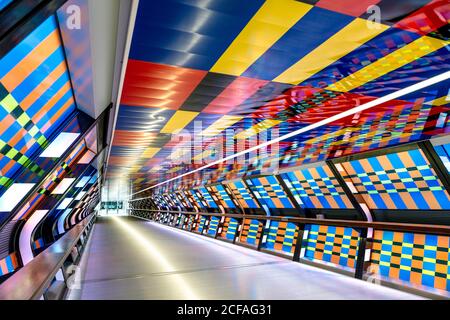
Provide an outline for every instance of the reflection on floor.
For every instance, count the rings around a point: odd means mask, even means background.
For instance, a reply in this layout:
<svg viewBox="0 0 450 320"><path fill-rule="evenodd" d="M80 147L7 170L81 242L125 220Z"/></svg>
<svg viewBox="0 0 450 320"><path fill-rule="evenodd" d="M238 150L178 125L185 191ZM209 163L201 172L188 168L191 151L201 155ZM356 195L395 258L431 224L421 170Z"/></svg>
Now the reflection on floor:
<svg viewBox="0 0 450 320"><path fill-rule="evenodd" d="M72 290L69 299L418 299L419 297L403 292L369 283L260 252L181 231L155 223L126 217L101 217L96 223L90 243L84 256L85 269L81 278L81 290Z"/></svg>

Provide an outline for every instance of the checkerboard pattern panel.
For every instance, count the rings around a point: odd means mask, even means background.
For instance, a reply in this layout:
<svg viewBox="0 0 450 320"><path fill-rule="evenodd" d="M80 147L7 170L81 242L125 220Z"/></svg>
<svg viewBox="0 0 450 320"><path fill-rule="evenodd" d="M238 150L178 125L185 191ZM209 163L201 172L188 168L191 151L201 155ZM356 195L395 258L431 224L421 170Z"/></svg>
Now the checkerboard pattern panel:
<svg viewBox="0 0 450 320"><path fill-rule="evenodd" d="M14 272L19 266L16 253L12 253L0 261L0 276L1 276Z"/></svg>
<svg viewBox="0 0 450 320"><path fill-rule="evenodd" d="M198 192L199 192L205 201L208 207L211 208L218 208L217 204L216 203L213 199L209 192L208 191L205 187L200 187L199 189L198 187Z"/></svg>
<svg viewBox="0 0 450 320"><path fill-rule="evenodd" d="M263 224L257 220L253 219L245 219L243 226L243 230L240 238L240 242L245 243L246 243L257 246L259 243L261 236L261 235L263 228Z"/></svg>
<svg viewBox="0 0 450 320"><path fill-rule="evenodd" d="M206 204L202 201L202 197L201 197L200 193L195 190L191 190L189 191L192 196L191 200L194 201L194 206L195 206L201 210L205 209L206 208Z"/></svg>
<svg viewBox="0 0 450 320"><path fill-rule="evenodd" d="M178 218L175 226L178 228L183 228L184 224L185 224L185 220L186 216L184 214L180 214Z"/></svg>
<svg viewBox="0 0 450 320"><path fill-rule="evenodd" d="M226 238L227 240L231 240L231 241L235 239L236 233L238 229L239 225L238 221L234 218L226 217L224 221L224 222L220 236L222 238Z"/></svg>
<svg viewBox="0 0 450 320"><path fill-rule="evenodd" d="M395 153L342 163L342 167L345 169L344 178L347 182L353 184L359 194L370 209L401 209L436 210L450 210L450 198L448 193L441 182L437 177L434 169L420 149L413 150Z"/></svg>
<svg viewBox="0 0 450 320"><path fill-rule="evenodd" d="M210 224L208 229L207 234L211 236L215 236L217 232L218 224L219 226L220 219L217 217L212 216L210 220Z"/></svg>
<svg viewBox="0 0 450 320"><path fill-rule="evenodd" d="M44 242L42 238L39 239L34 241L32 245L32 248L35 250L43 247L44 246Z"/></svg>
<svg viewBox="0 0 450 320"><path fill-rule="evenodd" d="M177 214L173 214L175 215L171 215L169 219L170 219L170 225L172 226L176 226L176 223L177 225L179 215Z"/></svg>
<svg viewBox="0 0 450 320"><path fill-rule="evenodd" d="M293 204L279 183L277 179L273 176L264 176L266 177L255 178L247 180L247 183L254 193L257 198L268 206L268 208L294 208Z"/></svg>
<svg viewBox="0 0 450 320"><path fill-rule="evenodd" d="M216 185L212 186L206 187L211 194L212 198L224 208L236 208L235 204L228 194L223 185Z"/></svg>
<svg viewBox="0 0 450 320"><path fill-rule="evenodd" d="M304 258L312 259L327 262L345 267L355 268L360 236L359 232L352 228L315 225L306 225L302 248L305 248Z"/></svg>
<svg viewBox="0 0 450 320"><path fill-rule="evenodd" d="M409 282L415 285L421 285L443 290L450 291L450 237L446 236L428 235L376 230L374 234L372 248L370 271L388 278Z"/></svg>
<svg viewBox="0 0 450 320"><path fill-rule="evenodd" d="M194 215L190 215L185 225L184 229L189 230L187 231L191 231L193 228L195 220L195 216Z"/></svg>
<svg viewBox="0 0 450 320"><path fill-rule="evenodd" d="M51 16L3 57L0 60L0 166L3 176L0 182L0 195L11 185L10 179L14 178L17 173L24 169L40 174L43 169L31 160L42 151L49 143L49 138L56 134L60 127L71 115L76 110L71 88L69 73L66 67L63 47L57 30L58 26L54 16Z"/></svg>
<svg viewBox="0 0 450 320"><path fill-rule="evenodd" d="M229 186L235 198L243 208L260 208L259 204L258 203L251 193L249 189L246 187L242 181L235 181L237 182L232 182L227 185Z"/></svg>
<svg viewBox="0 0 450 320"><path fill-rule="evenodd" d="M329 209L351 209L353 207L349 199L329 168L326 166L319 166L321 167L309 168L286 173L280 175L293 194L299 205L306 208L316 208L320 209L324 208Z"/></svg>
<svg viewBox="0 0 450 320"><path fill-rule="evenodd" d="M199 216L196 221L196 223L195 227L193 231L195 231L199 233L202 233L206 219L205 216Z"/></svg>
<svg viewBox="0 0 450 320"><path fill-rule="evenodd" d="M291 223L284 222L272 221L269 228L266 233L267 237L266 243L264 244L265 248L273 250L287 253L292 254L294 253L297 240L298 232L298 228L295 224Z"/></svg>
<svg viewBox="0 0 450 320"><path fill-rule="evenodd" d="M193 208L193 207L188 200L185 195L181 190L180 192L176 192L176 195L179 201L185 209Z"/></svg>
<svg viewBox="0 0 450 320"><path fill-rule="evenodd" d="M202 233L205 227L206 227L205 224L207 220L207 217L203 216L201 216L200 223L198 225L197 231L200 233Z"/></svg>

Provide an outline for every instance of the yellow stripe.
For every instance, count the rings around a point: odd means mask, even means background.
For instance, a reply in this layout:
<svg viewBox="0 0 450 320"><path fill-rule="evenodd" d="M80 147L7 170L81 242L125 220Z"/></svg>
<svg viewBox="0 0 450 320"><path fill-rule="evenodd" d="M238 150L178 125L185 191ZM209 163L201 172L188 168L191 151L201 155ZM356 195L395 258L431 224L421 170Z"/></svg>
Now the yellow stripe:
<svg viewBox="0 0 450 320"><path fill-rule="evenodd" d="M400 269L403 270L407 271L411 271L411 267L406 266L402 265L400 265Z"/></svg>
<svg viewBox="0 0 450 320"><path fill-rule="evenodd" d="M326 67L373 38L382 32L388 29L388 26L371 22L356 17L352 22L342 29L285 71L273 80L275 81L285 83L298 84L302 82Z"/></svg>
<svg viewBox="0 0 450 320"><path fill-rule="evenodd" d="M237 139L245 139L268 129L282 122L283 121L277 120L267 119L263 121L262 121L248 129L245 130L235 135L236 140Z"/></svg>
<svg viewBox="0 0 450 320"><path fill-rule="evenodd" d="M327 87L326 89L338 91L342 92L346 92L359 87L392 71L408 64L422 57L443 47L449 43L445 41L429 37L422 37L401 48L363 68L354 73Z"/></svg>
<svg viewBox="0 0 450 320"><path fill-rule="evenodd" d="M146 149L141 156L143 158L151 158L162 148L158 148L150 147Z"/></svg>
<svg viewBox="0 0 450 320"><path fill-rule="evenodd" d="M214 136L220 133L224 130L241 120L244 117L228 115L225 115L219 119L202 132L201 135L206 136Z"/></svg>
<svg viewBox="0 0 450 320"><path fill-rule="evenodd" d="M195 160L200 160L208 156L212 153L212 150L206 150L198 154L191 159Z"/></svg>
<svg viewBox="0 0 450 320"><path fill-rule="evenodd" d="M445 96L438 98L426 103L434 106L440 106L445 105L450 103L450 96Z"/></svg>
<svg viewBox="0 0 450 320"><path fill-rule="evenodd" d="M359 127L350 127L348 128L340 129L340 130L323 135L310 139L304 142L304 144L311 144L317 142L324 141L330 138L332 138L336 136L345 135L343 134L361 130L361 128Z"/></svg>
<svg viewBox="0 0 450 320"><path fill-rule="evenodd" d="M167 171L167 173L173 173L180 170L182 167L178 166L176 167L175 167Z"/></svg>
<svg viewBox="0 0 450 320"><path fill-rule="evenodd" d="M175 133L180 131L195 118L199 113L190 111L178 110L171 118L161 130L160 133Z"/></svg>
<svg viewBox="0 0 450 320"><path fill-rule="evenodd" d="M313 7L307 4L290 0L267 0L231 44L211 69L210 71L232 75L239 76L275 43L299 20Z"/></svg>
<svg viewBox="0 0 450 320"><path fill-rule="evenodd" d="M434 276L435 276L435 272L428 270L423 270L422 273L427 275Z"/></svg>

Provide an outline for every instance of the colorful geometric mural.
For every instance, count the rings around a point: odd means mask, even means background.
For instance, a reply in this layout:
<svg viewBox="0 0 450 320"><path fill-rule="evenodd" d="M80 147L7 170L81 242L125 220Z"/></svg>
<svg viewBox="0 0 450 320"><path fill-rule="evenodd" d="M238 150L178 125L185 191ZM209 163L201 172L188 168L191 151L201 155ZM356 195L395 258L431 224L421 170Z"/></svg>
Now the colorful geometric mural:
<svg viewBox="0 0 450 320"><path fill-rule="evenodd" d="M294 208L294 205L287 195L283 188L280 185L276 177L272 176L266 176L264 177L254 178L246 180L249 187L253 192L260 202L264 204L269 208Z"/></svg>
<svg viewBox="0 0 450 320"><path fill-rule="evenodd" d="M373 239L373 244L371 258L370 272L389 278L406 282L416 285L421 285L443 290L450 291L450 238L446 236L407 233L387 231L375 231Z"/></svg>
<svg viewBox="0 0 450 320"><path fill-rule="evenodd" d="M217 204L216 203L213 199L211 195L207 189L208 188L203 187L199 187L198 190L203 198L207 204L208 207L211 208L218 208Z"/></svg>
<svg viewBox="0 0 450 320"><path fill-rule="evenodd" d="M356 259L358 251L360 237L359 232L352 228L315 225L305 225L305 234L302 246L305 249L303 258L305 258L327 262L337 265L354 269L356 265Z"/></svg>
<svg viewBox="0 0 450 320"><path fill-rule="evenodd" d="M16 253L11 253L11 254L0 260L0 277L7 274L14 272L19 266Z"/></svg>
<svg viewBox="0 0 450 320"><path fill-rule="evenodd" d="M287 253L292 254L294 253L297 241L298 231L298 227L294 224L285 222L271 221L270 225L268 229L265 233L267 236L267 241L263 244L264 248Z"/></svg>
<svg viewBox="0 0 450 320"><path fill-rule="evenodd" d="M215 237L220 220L218 217L216 217L212 216L210 220L210 225L209 223L207 234L211 236Z"/></svg>
<svg viewBox="0 0 450 320"><path fill-rule="evenodd" d="M0 195L4 193L14 180L19 172L23 174L43 176L48 163L35 157L45 149L58 133L59 127L75 112L75 104L72 93L68 71L66 67L63 48L59 37L57 23L54 17L50 17L0 60L0 165L1 169L0 186ZM80 132L76 122L72 124L72 132Z"/></svg>
<svg viewBox="0 0 450 320"><path fill-rule="evenodd" d="M227 192L224 185L215 185L211 186L208 186L207 188L209 192L210 192L213 199L215 201L221 206L224 208L228 209L232 209L236 208L236 205L233 200Z"/></svg>
<svg viewBox="0 0 450 320"><path fill-rule="evenodd" d="M320 208L347 209L353 208L353 207L350 201L332 173L328 166L317 166L319 167L301 169L296 171L283 173L281 176L297 202L301 207L310 208Z"/></svg>
<svg viewBox="0 0 450 320"><path fill-rule="evenodd" d="M233 218L227 217L226 217L223 224L222 231L219 237L224 238L228 240L233 241L235 238L238 228L239 225L237 220Z"/></svg>
<svg viewBox="0 0 450 320"><path fill-rule="evenodd" d="M351 183L370 209L411 209L434 210L450 210L450 198L448 193L441 182L437 177L435 170L425 156L422 150L418 149L398 153L394 153L341 163L342 167L345 171L341 173L347 182Z"/></svg>
<svg viewBox="0 0 450 320"><path fill-rule="evenodd" d="M250 190L246 187L242 181L234 181L236 182L231 182L227 184L229 187L234 197L239 203L242 208L251 208L255 209L260 207L253 195L252 195Z"/></svg>
<svg viewBox="0 0 450 320"><path fill-rule="evenodd" d="M245 219L243 224L242 231L240 238L240 243L245 243L256 246L259 244L263 228L263 224L259 221L254 219Z"/></svg>
<svg viewBox="0 0 450 320"><path fill-rule="evenodd" d="M375 149L421 140L448 133L449 105L445 98L448 93L449 79L355 114L283 140L275 146L245 155L233 161L217 164L174 181L169 180L236 152L313 124L440 74L450 67L449 41L446 29L448 22L448 4L444 0L424 1L403 1L398 6L388 1L371 0L349 5L347 0L324 1L258 0L245 2L234 0L206 5L175 0L165 1L141 1L138 8L117 122L111 149L108 172L109 177L129 175L137 192L161 182L169 191L192 188L242 178L246 175L271 174L276 169L302 165ZM370 5L377 5L380 9L380 19L373 19ZM149 40L147 34L156 35ZM200 17L204 23L197 25Z"/></svg>

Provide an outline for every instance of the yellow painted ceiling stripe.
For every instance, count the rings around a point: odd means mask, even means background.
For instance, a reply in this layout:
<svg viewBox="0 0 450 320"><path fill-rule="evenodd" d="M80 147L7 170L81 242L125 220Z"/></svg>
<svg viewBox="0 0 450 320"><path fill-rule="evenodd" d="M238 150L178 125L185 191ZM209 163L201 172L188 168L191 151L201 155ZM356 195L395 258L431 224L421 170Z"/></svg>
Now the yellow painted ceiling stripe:
<svg viewBox="0 0 450 320"><path fill-rule="evenodd" d="M129 171L132 173L135 173L139 171L142 166L140 166L136 165L136 166L131 167Z"/></svg>
<svg viewBox="0 0 450 320"><path fill-rule="evenodd" d="M235 136L236 139L245 139L268 129L282 122L283 121L277 120L267 119L255 125L248 129L241 132L236 135Z"/></svg>
<svg viewBox="0 0 450 320"><path fill-rule="evenodd" d="M147 148L141 156L141 157L146 158L152 158L161 148L150 147L148 148Z"/></svg>
<svg viewBox="0 0 450 320"><path fill-rule="evenodd" d="M267 0L231 44L211 69L210 71L232 75L239 76L275 43L299 20L313 7L305 3L289 0Z"/></svg>
<svg viewBox="0 0 450 320"><path fill-rule="evenodd" d="M441 106L450 103L450 96L444 96L439 98L438 98L426 103L434 106Z"/></svg>
<svg viewBox="0 0 450 320"><path fill-rule="evenodd" d="M213 152L210 150L206 150L198 154L191 159L195 160L200 160L210 155Z"/></svg>
<svg viewBox="0 0 450 320"><path fill-rule="evenodd" d="M340 129L340 130L323 135L317 136L319 137L312 138L304 142L304 144L311 144L329 139L329 138L333 138L337 136L342 135L346 133L361 130L361 128L357 127L350 127L348 128Z"/></svg>
<svg viewBox="0 0 450 320"><path fill-rule="evenodd" d="M274 79L273 81L285 83L298 84L302 82L357 48L389 28L390 27L358 18L357 18L350 23L300 60Z"/></svg>
<svg viewBox="0 0 450 320"><path fill-rule="evenodd" d="M199 113L190 111L178 110L165 125L161 130L160 133L175 133L180 131L195 118Z"/></svg>
<svg viewBox="0 0 450 320"><path fill-rule="evenodd" d="M397 69L414 61L445 46L448 42L434 38L424 36L391 53L384 57L379 59L354 73L327 87L327 89L343 92L346 92L359 87L392 71Z"/></svg>
<svg viewBox="0 0 450 320"><path fill-rule="evenodd" d="M176 167L175 167L167 171L167 173L173 173L178 171L183 168L179 166L178 166Z"/></svg>
<svg viewBox="0 0 450 320"><path fill-rule="evenodd" d="M219 119L211 125L201 133L204 136L214 136L220 133L224 130L241 120L244 117L239 116L225 115Z"/></svg>

